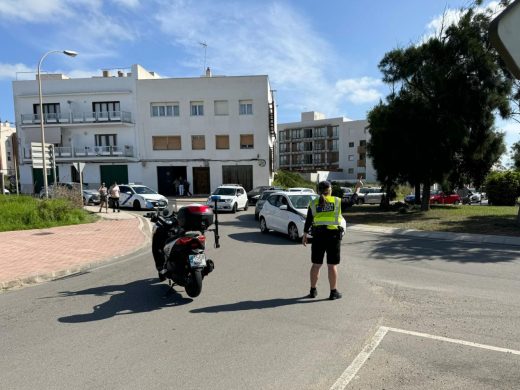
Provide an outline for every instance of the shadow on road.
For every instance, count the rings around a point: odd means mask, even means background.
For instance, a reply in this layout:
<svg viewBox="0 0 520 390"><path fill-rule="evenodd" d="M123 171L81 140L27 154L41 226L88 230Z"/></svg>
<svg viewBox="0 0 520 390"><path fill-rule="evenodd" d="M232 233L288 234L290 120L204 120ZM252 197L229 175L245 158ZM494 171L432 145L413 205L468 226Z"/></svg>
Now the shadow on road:
<svg viewBox="0 0 520 390"><path fill-rule="evenodd" d="M178 306L192 302L191 298L185 298L180 294L174 290L168 292L168 286L163 283L159 283L157 279L144 279L121 285L114 285L97 287L78 291L70 291L60 292L61 296L69 297L69 296L92 295L103 297L110 297L107 301L93 307L92 313L76 314L59 318L58 321L64 323L76 323L96 321L113 317L117 315L122 315L154 311L167 307Z"/></svg>
<svg viewBox="0 0 520 390"><path fill-rule="evenodd" d="M300 241L296 242L290 240L287 235L275 232L271 232L268 234L263 234L259 231L257 232L233 233L226 236L232 239L243 242L248 242L257 244L278 245L294 245L298 244L302 245Z"/></svg>
<svg viewBox="0 0 520 390"><path fill-rule="evenodd" d="M373 248L371 252L372 259L389 260L396 260L409 262L413 262L427 260L443 260L448 262L469 263L500 263L513 261L515 260L520 261L520 250L518 249L504 247L497 245L493 245L479 244L427 239L398 237L393 236L390 240L390 238L378 241L371 241Z"/></svg>
<svg viewBox="0 0 520 390"><path fill-rule="evenodd" d="M249 310L255 310L273 308L290 305L312 303L323 301L329 299L308 299L305 297L296 297L294 298L278 298L266 300L254 301L242 301L231 304L227 304L194 309L189 312L194 313L212 313L227 312Z"/></svg>

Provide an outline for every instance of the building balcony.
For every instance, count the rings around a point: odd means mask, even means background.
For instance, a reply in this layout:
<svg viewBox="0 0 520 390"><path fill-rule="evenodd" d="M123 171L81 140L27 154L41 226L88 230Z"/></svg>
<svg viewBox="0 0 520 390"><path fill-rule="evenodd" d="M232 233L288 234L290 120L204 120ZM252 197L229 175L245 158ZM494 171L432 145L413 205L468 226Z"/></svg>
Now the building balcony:
<svg viewBox="0 0 520 390"><path fill-rule="evenodd" d="M357 167L366 167L366 160L357 160Z"/></svg>
<svg viewBox="0 0 520 390"><path fill-rule="evenodd" d="M109 111L105 112L92 112L70 113L50 113L44 114L44 123L52 125L55 124L84 124L107 123L132 123L132 116L130 112L122 111ZM21 122L22 126L40 125L40 114L21 114Z"/></svg>
<svg viewBox="0 0 520 390"><path fill-rule="evenodd" d="M364 146L358 146L357 149L357 153L360 154L365 154L366 152L366 146L362 145Z"/></svg>
<svg viewBox="0 0 520 390"><path fill-rule="evenodd" d="M54 153L57 162L73 160L94 160L117 159L126 159L135 157L134 148L130 145L126 145L124 146L96 146L74 147L68 146L58 147L54 147ZM23 154L24 162L28 162L32 160L31 149L28 145L23 150Z"/></svg>

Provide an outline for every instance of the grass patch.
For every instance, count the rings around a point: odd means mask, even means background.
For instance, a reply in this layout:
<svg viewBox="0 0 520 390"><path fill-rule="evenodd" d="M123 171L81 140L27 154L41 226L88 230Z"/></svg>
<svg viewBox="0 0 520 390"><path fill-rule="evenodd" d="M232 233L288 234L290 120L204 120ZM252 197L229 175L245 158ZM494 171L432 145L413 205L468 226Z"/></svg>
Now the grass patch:
<svg viewBox="0 0 520 390"><path fill-rule="evenodd" d="M412 229L430 231L438 231L462 233L520 236L520 226L516 224L516 220L518 212L518 207L512 206L475 206L463 205L459 206L445 205L432 205L430 211L424 213L417 208L410 208L407 212L391 211L384 211L375 205L362 205L343 210L347 223L374 225L406 229Z"/></svg>
<svg viewBox="0 0 520 390"><path fill-rule="evenodd" d="M94 222L98 217L94 215L90 214L67 199L55 199L43 200L37 199L27 196L0 196L0 232L5 231L37 229Z"/></svg>

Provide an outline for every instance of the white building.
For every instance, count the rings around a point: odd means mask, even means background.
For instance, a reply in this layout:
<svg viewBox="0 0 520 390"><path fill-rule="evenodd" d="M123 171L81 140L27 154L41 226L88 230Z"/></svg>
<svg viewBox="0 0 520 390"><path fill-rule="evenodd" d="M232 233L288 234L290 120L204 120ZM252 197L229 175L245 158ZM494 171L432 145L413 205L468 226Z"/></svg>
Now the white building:
<svg viewBox="0 0 520 390"><path fill-rule="evenodd" d="M339 180L354 181L360 177L369 182L376 182L376 173L372 165L371 159L367 157L366 146L370 136L367 127L369 123L365 120L348 120L342 117L336 118L326 118L323 114L316 112L303 112L301 116L301 121L297 122L278 124L278 152L277 161L279 169L304 173L313 173L319 171L328 171L327 178L331 180Z"/></svg>
<svg viewBox="0 0 520 390"><path fill-rule="evenodd" d="M236 77L212 76L209 70L204 77L188 78L162 78L138 65L133 65L130 73L119 71L113 77L105 70L102 77L71 79L63 75L42 75L42 83L46 142L54 144L59 181L78 181L78 174L72 166L71 162L86 162L82 180L95 188L100 182L141 183L157 189L164 195L173 195L173 179L181 177L190 181L192 193L206 194L219 185L230 182L242 184L246 189L270 182L273 173L274 139L276 131L275 105L267 76L240 76ZM30 148L31 142L41 142L40 120L36 80L13 82L13 90L17 130L21 144L20 177L22 192L29 193L40 189L43 181L42 169L33 169ZM51 173L49 183L54 180Z"/></svg>
<svg viewBox="0 0 520 390"><path fill-rule="evenodd" d="M15 174L14 170L15 168L15 160L14 155L16 152L16 139L15 134L17 129L8 122L0 122L0 172L5 176L10 176Z"/></svg>

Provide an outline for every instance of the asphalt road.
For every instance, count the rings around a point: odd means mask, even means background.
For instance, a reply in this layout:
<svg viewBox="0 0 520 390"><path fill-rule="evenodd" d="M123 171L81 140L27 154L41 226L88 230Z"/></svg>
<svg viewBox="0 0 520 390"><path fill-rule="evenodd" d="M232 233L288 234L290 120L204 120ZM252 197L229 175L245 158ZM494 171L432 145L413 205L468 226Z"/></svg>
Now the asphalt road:
<svg viewBox="0 0 520 390"><path fill-rule="evenodd" d="M83 274L0 294L0 389L297 389L518 389L520 385L520 248L480 245L353 232L343 240L339 287L345 296L339 301L328 301L328 286L325 273L320 277L317 300L301 298L307 294L310 250L277 234L261 235L250 210L221 216L221 249L207 249L216 264L216 270L206 278L201 296L190 300L181 288L167 296L168 285L157 281L150 252L144 251Z"/></svg>

